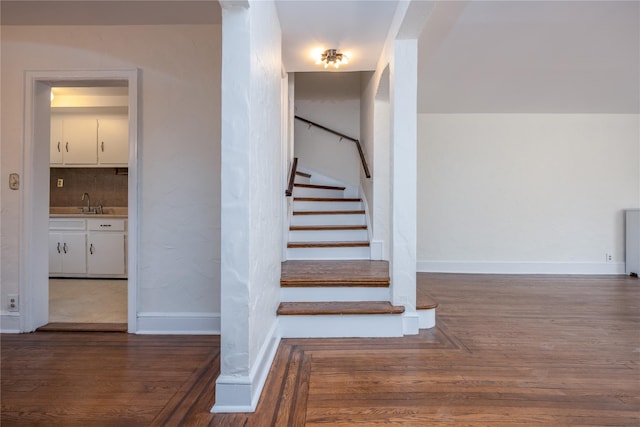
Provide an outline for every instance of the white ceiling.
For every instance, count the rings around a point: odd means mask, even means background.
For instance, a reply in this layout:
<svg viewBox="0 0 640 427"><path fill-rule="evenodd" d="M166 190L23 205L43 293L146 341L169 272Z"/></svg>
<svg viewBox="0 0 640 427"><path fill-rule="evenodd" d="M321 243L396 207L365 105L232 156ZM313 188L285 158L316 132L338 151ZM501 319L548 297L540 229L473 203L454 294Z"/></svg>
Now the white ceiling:
<svg viewBox="0 0 640 427"><path fill-rule="evenodd" d="M480 112L580 113L585 112L640 113L640 1L601 0L539 1L443 0L436 2L419 42L419 84L417 97L419 112L463 113ZM276 0L283 38L283 62L288 71L323 71L310 56L313 49L337 48L352 53L352 61L340 71L374 70L397 6L397 0ZM216 0L126 1L102 0L61 1L51 0L2 0L2 25L57 25L176 24L180 23L207 24L221 22L220 6Z"/></svg>
<svg viewBox="0 0 640 427"><path fill-rule="evenodd" d="M286 69L291 72L320 71L324 68L316 64L313 52L320 52L326 49L335 48L352 55L349 64L340 66L341 71L362 71L375 69L379 57L397 6L397 0L354 0L350 1L288 0L281 0L276 3L282 32L283 62ZM336 71L330 67L328 71Z"/></svg>
<svg viewBox="0 0 640 427"><path fill-rule="evenodd" d="M590 113L640 113L640 3L636 1L608 1L492 1L438 2L420 39L418 108L420 112L464 113L469 112Z"/></svg>

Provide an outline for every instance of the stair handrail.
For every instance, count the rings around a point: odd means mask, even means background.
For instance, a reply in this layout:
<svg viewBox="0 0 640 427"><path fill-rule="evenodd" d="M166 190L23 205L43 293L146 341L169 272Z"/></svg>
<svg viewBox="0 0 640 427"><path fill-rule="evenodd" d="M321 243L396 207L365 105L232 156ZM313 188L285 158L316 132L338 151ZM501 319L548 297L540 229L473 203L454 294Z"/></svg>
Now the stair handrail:
<svg viewBox="0 0 640 427"><path fill-rule="evenodd" d="M293 191L294 183L297 170L297 165L298 159L296 156L293 160L290 173L289 179L288 186L285 192L286 197L290 197L292 195Z"/></svg>
<svg viewBox="0 0 640 427"><path fill-rule="evenodd" d="M367 163L359 140L341 133L312 121L296 115L294 117L299 120L333 134L341 137L341 139L346 139L354 142L356 145L365 175L367 178L371 178L370 172Z"/></svg>

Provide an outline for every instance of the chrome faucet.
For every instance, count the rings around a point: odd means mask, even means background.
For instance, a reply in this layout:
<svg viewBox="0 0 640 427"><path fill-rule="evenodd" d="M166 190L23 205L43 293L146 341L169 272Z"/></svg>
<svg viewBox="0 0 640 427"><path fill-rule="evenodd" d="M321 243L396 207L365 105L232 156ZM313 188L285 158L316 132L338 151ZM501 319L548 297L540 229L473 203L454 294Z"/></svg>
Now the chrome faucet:
<svg viewBox="0 0 640 427"><path fill-rule="evenodd" d="M88 193L86 191L84 194L83 192L82 199L80 200L84 201L86 196L87 201L87 205L86 212L91 212L90 199L90 197Z"/></svg>

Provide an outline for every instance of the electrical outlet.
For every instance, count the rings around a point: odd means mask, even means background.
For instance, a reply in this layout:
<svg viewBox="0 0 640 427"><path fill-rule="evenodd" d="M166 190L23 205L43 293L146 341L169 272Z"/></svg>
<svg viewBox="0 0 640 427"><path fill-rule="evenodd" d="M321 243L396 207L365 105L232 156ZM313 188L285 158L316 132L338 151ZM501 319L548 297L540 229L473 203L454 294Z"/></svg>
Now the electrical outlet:
<svg viewBox="0 0 640 427"><path fill-rule="evenodd" d="M8 297L8 311L11 312L18 312L19 310L19 295L17 294L9 294Z"/></svg>
<svg viewBox="0 0 640 427"><path fill-rule="evenodd" d="M605 259L606 263L611 263L612 261L612 254L610 253L605 253Z"/></svg>
<svg viewBox="0 0 640 427"><path fill-rule="evenodd" d="M63 186L63 180L64 179L60 178L58 179L57 180L57 187L62 188Z"/></svg>

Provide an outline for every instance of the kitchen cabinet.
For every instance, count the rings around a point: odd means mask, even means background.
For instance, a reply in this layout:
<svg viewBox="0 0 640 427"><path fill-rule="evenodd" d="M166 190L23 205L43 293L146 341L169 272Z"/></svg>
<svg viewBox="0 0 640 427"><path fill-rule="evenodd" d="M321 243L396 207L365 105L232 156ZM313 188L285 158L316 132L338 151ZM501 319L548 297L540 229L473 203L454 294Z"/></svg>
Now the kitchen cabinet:
<svg viewBox="0 0 640 427"><path fill-rule="evenodd" d="M65 219L63 220L50 220L49 243L49 269L50 275L69 275L86 274L86 237L84 220Z"/></svg>
<svg viewBox="0 0 640 427"><path fill-rule="evenodd" d="M49 224L49 277L126 278L126 219L118 218L100 217L102 218L51 218Z"/></svg>
<svg viewBox="0 0 640 427"><path fill-rule="evenodd" d="M95 118L78 116L68 117L56 117L52 115L51 125L50 154L50 163L58 165L78 165L97 164L97 122Z"/></svg>
<svg viewBox="0 0 640 427"><path fill-rule="evenodd" d="M87 219L87 273L90 275L124 275L126 272L126 247L125 220L121 219Z"/></svg>
<svg viewBox="0 0 640 427"><path fill-rule="evenodd" d="M63 123L63 119L58 115L51 115L50 136L50 164L59 165L63 163L63 150L64 146Z"/></svg>
<svg viewBox="0 0 640 427"><path fill-rule="evenodd" d="M129 145L128 118L125 116L114 116L116 117L102 118L98 119L98 151L99 163L102 165L128 165Z"/></svg>
<svg viewBox="0 0 640 427"><path fill-rule="evenodd" d="M128 116L124 114L82 114L56 113L51 115L50 134L50 166L55 167L128 167Z"/></svg>

